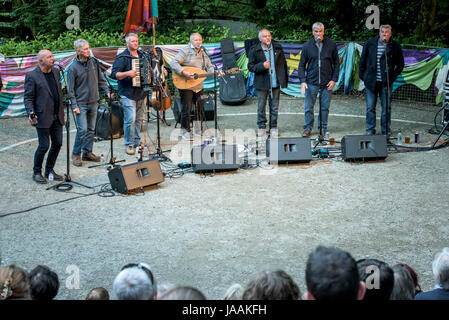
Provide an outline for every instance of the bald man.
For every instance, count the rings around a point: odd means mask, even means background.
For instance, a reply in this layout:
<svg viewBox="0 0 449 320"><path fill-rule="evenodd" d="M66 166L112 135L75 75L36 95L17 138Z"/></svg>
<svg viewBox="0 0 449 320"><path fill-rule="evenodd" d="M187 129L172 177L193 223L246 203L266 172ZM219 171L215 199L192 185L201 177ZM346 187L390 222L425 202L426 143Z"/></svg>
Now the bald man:
<svg viewBox="0 0 449 320"><path fill-rule="evenodd" d="M55 181L62 181L63 177L54 172L54 167L62 144L64 117L59 69L53 67L55 60L52 53L48 50L41 50L38 54L38 66L26 75L25 82L24 103L30 124L36 127L39 144L34 156L33 179L36 183L45 184L50 173L52 170ZM42 176L42 166L45 155L50 148L47 158L44 176Z"/></svg>

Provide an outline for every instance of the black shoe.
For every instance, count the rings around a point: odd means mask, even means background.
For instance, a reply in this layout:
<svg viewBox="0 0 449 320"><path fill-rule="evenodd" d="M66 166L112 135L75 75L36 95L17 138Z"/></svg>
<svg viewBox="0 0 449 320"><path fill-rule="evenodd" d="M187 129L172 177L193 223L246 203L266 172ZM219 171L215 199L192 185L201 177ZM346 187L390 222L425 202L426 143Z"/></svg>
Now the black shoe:
<svg viewBox="0 0 449 320"><path fill-rule="evenodd" d="M53 171L53 177L54 181L62 181L64 180L63 176L60 175ZM45 179L46 177L48 180L49 174L50 173L45 173L44 177L45 175Z"/></svg>
<svg viewBox="0 0 449 320"><path fill-rule="evenodd" d="M41 173L33 173L32 179L36 182L40 184L46 184L47 182L47 180L43 177Z"/></svg>

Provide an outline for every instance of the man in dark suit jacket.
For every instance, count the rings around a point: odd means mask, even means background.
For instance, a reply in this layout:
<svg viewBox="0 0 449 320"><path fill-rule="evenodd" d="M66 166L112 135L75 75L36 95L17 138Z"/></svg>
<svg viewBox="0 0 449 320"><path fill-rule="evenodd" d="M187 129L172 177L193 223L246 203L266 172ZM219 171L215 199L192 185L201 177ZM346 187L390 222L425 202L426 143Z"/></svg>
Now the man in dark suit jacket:
<svg viewBox="0 0 449 320"><path fill-rule="evenodd" d="M437 253L434 260L432 264L433 273L436 284L434 290L426 292L420 292L415 296L415 300L449 300L449 248L445 247L442 251Z"/></svg>
<svg viewBox="0 0 449 320"><path fill-rule="evenodd" d="M55 61L52 53L48 50L41 50L38 54L38 66L26 75L25 82L24 102L29 121L37 130L39 144L34 156L33 180L41 184L46 183L50 172L52 171L55 180L62 181L63 177L57 174L53 171L62 143L64 118L64 114L59 70L53 67ZM44 176L42 176L42 166L45 155L50 146L50 138L51 140L51 147L47 159Z"/></svg>
<svg viewBox="0 0 449 320"><path fill-rule="evenodd" d="M391 111L391 92L393 83L403 70L404 66L404 60L402 50L399 43L391 39L392 33L390 25L381 25L379 35L367 41L364 45L359 65L359 78L364 81L365 86L366 104L366 134L372 135L376 133L376 112L377 96L381 97L381 106L382 110L381 117L381 126L382 134L390 135ZM388 73L385 71L388 64ZM388 109L387 106L387 97L389 97L388 102ZM387 108L388 110L388 120L387 117Z"/></svg>
<svg viewBox="0 0 449 320"><path fill-rule="evenodd" d="M254 82L254 86L257 92L258 102L258 110L257 123L259 131L257 135L264 135L266 128L266 102L268 98L270 109L270 122L269 120L270 133L273 138L277 137L278 133L277 126L277 122L280 93L280 88L286 88L288 84L288 79L287 66L283 49L281 45L275 41L272 41L270 31L266 29L262 29L259 33L259 43L252 48L249 53L248 69L255 74Z"/></svg>

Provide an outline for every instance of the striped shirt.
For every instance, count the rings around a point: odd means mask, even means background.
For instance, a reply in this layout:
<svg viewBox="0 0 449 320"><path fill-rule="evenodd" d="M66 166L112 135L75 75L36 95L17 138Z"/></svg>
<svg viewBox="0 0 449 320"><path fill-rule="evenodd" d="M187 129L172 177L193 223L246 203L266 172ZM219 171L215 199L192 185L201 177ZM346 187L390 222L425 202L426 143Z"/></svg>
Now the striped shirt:
<svg viewBox="0 0 449 320"><path fill-rule="evenodd" d="M380 59L384 52L386 46L383 45L382 42L378 41L377 54L377 69L376 80L381 82L382 80L381 74L381 70Z"/></svg>

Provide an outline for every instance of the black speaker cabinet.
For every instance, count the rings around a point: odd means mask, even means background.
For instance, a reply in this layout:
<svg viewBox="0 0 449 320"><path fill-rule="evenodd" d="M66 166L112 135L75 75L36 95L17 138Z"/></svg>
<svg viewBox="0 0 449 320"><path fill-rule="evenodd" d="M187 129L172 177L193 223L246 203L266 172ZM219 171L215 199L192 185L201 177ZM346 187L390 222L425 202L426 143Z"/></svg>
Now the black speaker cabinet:
<svg viewBox="0 0 449 320"><path fill-rule="evenodd" d="M240 167L239 163L238 150L237 145L230 145L220 144L215 146L209 145L193 146L191 154L192 154L192 168L194 172L213 171L211 170L219 171L232 170L236 170Z"/></svg>
<svg viewBox="0 0 449 320"><path fill-rule="evenodd" d="M270 163L303 162L311 162L312 156L310 138L298 137L283 137L279 138L267 139L266 148L266 154L268 159Z"/></svg>
<svg viewBox="0 0 449 320"><path fill-rule="evenodd" d="M352 135L350 136L344 136L341 141L342 154L345 161L370 160L374 160L385 159L387 156L387 141L385 135Z"/></svg>
<svg viewBox="0 0 449 320"><path fill-rule="evenodd" d="M159 183L164 181L164 177L158 160L147 160L116 167L112 169L107 173L113 190L121 193L138 188L140 188Z"/></svg>

